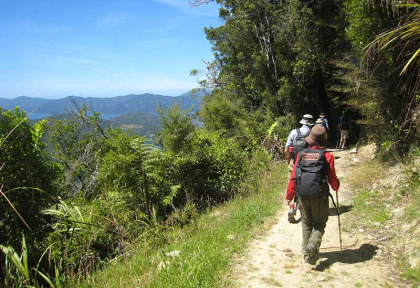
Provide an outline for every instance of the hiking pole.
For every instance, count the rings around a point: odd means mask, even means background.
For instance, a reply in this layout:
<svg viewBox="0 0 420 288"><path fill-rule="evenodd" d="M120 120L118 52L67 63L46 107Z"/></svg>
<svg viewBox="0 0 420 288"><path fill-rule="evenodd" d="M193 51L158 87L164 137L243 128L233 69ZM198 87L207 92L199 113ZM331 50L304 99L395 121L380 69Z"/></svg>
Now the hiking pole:
<svg viewBox="0 0 420 288"><path fill-rule="evenodd" d="M338 195L338 191L336 191L336 195L337 207L336 207L338 219L339 234L340 246L340 250L342 254L342 242L341 231L340 214L339 206Z"/></svg>

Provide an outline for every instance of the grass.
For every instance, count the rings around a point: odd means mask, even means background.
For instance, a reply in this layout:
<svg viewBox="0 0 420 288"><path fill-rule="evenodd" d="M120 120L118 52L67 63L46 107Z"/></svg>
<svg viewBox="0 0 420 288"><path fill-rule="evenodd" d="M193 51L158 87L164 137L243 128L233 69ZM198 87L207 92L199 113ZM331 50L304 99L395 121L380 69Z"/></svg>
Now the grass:
<svg viewBox="0 0 420 288"><path fill-rule="evenodd" d="M165 236L171 239L166 245L157 245L155 249L150 249L153 243L141 243L135 256L121 261L117 261L100 271L90 276L81 287L226 287L231 285L229 278L226 274L234 256L244 250L245 244L264 229L264 221L266 217L272 217L281 205L284 194L287 176L287 166L280 165L273 168L272 172L261 177L255 191L260 191L241 198L235 199L217 208L209 213L199 216L195 222L189 226L182 229L174 228L170 236ZM175 257L167 256L168 252L179 251L179 255Z"/></svg>
<svg viewBox="0 0 420 288"><path fill-rule="evenodd" d="M420 217L420 149L417 152L405 158L402 163L404 168L403 172L407 179L406 183L400 183L395 190L384 187L377 189L372 189L373 184L382 181L386 176L386 168L384 163L375 160L361 165L352 170L350 174L350 184L356 191L356 195L353 200L353 209L352 214L357 215L354 219L354 223L362 223L367 229L372 228L378 228L380 224L384 223L390 220L400 222L401 228L405 223L415 227ZM409 234L396 231L394 238L387 244L395 246L399 252L396 258L397 268L400 274L401 280L407 282L407 287L419 287L420 283L420 267L410 267L409 259L416 259L416 253L410 255L408 251L418 251L420 248L420 243L417 239L420 232L415 230L410 230ZM395 206L403 208L404 213L397 218L387 209L387 204L391 207ZM394 218L390 218L391 213ZM405 245L410 245L410 249ZM406 241L410 239L413 241Z"/></svg>
<svg viewBox="0 0 420 288"><path fill-rule="evenodd" d="M359 191L367 189L371 187L373 183L379 179L384 176L384 164L377 160L366 162L351 171L351 172L348 176L350 184L352 188Z"/></svg>
<svg viewBox="0 0 420 288"><path fill-rule="evenodd" d="M349 176L349 181L352 188L357 191L357 195L353 199L353 208L356 215L363 215L362 217L358 217L357 221L364 221L364 225L367 227L371 227L372 225L384 223L385 221L389 220L389 211L387 211L383 196L378 191L371 188L373 184L384 176L385 168L381 162L376 160L372 161L366 162L352 170Z"/></svg>
<svg viewBox="0 0 420 288"><path fill-rule="evenodd" d="M413 223L417 221L420 217L420 151L413 157L407 166L411 168L405 172L408 176L408 191L407 195L410 199L410 202L407 208L403 218L406 223ZM412 283L412 287L420 287L420 266L412 268L408 262L406 254L398 255L399 265L400 263L401 276ZM420 249L420 243L417 241L417 249Z"/></svg>
<svg viewBox="0 0 420 288"><path fill-rule="evenodd" d="M354 199L354 206L355 212L359 214L364 215L363 219L365 226L370 227L378 223L381 224L385 222L390 219L389 215L389 211L387 210L386 205L378 192L374 190L364 190L357 195Z"/></svg>

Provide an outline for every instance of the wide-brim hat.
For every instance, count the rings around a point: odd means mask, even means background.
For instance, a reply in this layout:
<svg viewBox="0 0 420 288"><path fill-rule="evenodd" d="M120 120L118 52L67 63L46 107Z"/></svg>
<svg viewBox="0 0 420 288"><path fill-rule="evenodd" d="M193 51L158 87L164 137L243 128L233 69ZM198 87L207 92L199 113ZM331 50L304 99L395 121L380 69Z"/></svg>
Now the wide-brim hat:
<svg viewBox="0 0 420 288"><path fill-rule="evenodd" d="M326 129L325 129L322 127L317 125L312 128L310 133L305 139L305 140L310 146L314 146L325 147L327 144Z"/></svg>
<svg viewBox="0 0 420 288"><path fill-rule="evenodd" d="M320 113L319 117L323 118L324 116L325 118L325 113Z"/></svg>
<svg viewBox="0 0 420 288"><path fill-rule="evenodd" d="M299 123L303 125L311 126L315 125L314 124L313 116L310 114L305 114L302 119Z"/></svg>
<svg viewBox="0 0 420 288"><path fill-rule="evenodd" d="M324 120L322 118L318 118L315 122L315 124L322 125L324 124Z"/></svg>

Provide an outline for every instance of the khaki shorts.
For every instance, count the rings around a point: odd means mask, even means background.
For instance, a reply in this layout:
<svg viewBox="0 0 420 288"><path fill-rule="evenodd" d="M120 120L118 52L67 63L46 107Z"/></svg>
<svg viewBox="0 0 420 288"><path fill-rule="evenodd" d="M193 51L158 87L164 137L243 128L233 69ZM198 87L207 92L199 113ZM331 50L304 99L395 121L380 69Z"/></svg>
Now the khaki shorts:
<svg viewBox="0 0 420 288"><path fill-rule="evenodd" d="M348 139L349 137L349 130L341 130L341 138L344 139Z"/></svg>

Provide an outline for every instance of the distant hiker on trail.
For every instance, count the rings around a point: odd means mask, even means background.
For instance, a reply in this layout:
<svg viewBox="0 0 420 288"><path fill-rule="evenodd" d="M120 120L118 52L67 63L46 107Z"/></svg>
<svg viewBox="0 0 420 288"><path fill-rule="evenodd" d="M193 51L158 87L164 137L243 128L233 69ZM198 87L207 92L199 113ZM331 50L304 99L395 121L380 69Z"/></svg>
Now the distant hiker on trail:
<svg viewBox="0 0 420 288"><path fill-rule="evenodd" d="M329 123L327 118L325 118L325 113L320 113L318 120L320 119L325 123L322 126L323 128L327 130L328 133L329 127Z"/></svg>
<svg viewBox="0 0 420 288"><path fill-rule="evenodd" d="M315 122L315 126L316 125L323 127L325 130L324 124L325 126L325 123L322 118L318 118Z"/></svg>
<svg viewBox="0 0 420 288"><path fill-rule="evenodd" d="M347 140L349 137L349 133L350 127L348 119L346 115L345 111L343 111L342 114L339 119L338 123L338 127L340 131L340 143L337 148L341 149L345 149Z"/></svg>
<svg viewBox="0 0 420 288"><path fill-rule="evenodd" d="M328 196L332 197L330 193L328 184L330 184L333 190L338 191L340 184L335 172L333 155L323 149L327 145L326 130L320 126L314 126L309 135L305 139L310 147L300 152L297 156L289 182L286 197L287 202L290 203L295 199L300 203L300 207L302 227L302 234L303 238L302 245L305 261L312 265L316 265L317 257L328 218L329 203Z"/></svg>
<svg viewBox="0 0 420 288"><path fill-rule="evenodd" d="M314 124L313 116L309 114L305 114L300 121L301 127L297 129L293 129L289 134L288 138L286 142L284 153L286 158L289 165L289 179L292 172L296 155L301 151L307 147L307 143L306 143L305 138L309 135L310 131ZM294 207L294 203L289 203L290 207L288 214L288 221L292 223L297 223L294 217L295 213Z"/></svg>

